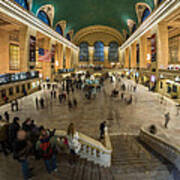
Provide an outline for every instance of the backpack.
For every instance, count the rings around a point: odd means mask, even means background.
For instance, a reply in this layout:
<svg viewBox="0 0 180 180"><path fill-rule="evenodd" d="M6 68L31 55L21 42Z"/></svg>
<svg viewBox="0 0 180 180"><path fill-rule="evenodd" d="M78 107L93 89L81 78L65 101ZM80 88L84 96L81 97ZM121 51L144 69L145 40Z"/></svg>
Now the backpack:
<svg viewBox="0 0 180 180"><path fill-rule="evenodd" d="M48 137L44 139L41 139L40 142L40 146L41 154L44 159L50 159L51 158L53 154L53 150L50 143L50 138Z"/></svg>

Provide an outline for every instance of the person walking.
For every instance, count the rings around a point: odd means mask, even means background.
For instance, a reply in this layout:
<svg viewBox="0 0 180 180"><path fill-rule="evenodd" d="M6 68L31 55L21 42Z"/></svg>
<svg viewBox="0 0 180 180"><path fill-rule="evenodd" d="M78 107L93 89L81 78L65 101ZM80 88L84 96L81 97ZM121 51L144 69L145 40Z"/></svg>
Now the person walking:
<svg viewBox="0 0 180 180"><path fill-rule="evenodd" d="M10 118L8 111L5 111L4 115L6 122L9 122Z"/></svg>
<svg viewBox="0 0 180 180"><path fill-rule="evenodd" d="M167 128L169 127L167 127L170 120L170 113L168 111L165 115L165 122L164 127Z"/></svg>
<svg viewBox="0 0 180 180"><path fill-rule="evenodd" d="M19 104L17 99L15 99L15 103L16 111L19 111Z"/></svg>
<svg viewBox="0 0 180 180"><path fill-rule="evenodd" d="M27 139L26 132L23 130L19 130L17 134L17 139L14 143L13 148L13 153L14 159L16 159L21 165L23 175L24 179L25 180L30 180L32 176L31 172L29 168L28 157L30 153L32 146L32 145Z"/></svg>
<svg viewBox="0 0 180 180"><path fill-rule="evenodd" d="M37 109L39 109L39 101L37 96L35 100L36 108Z"/></svg>
<svg viewBox="0 0 180 180"><path fill-rule="evenodd" d="M41 97L40 102L41 108L44 109L44 99L45 98Z"/></svg>
<svg viewBox="0 0 180 180"><path fill-rule="evenodd" d="M104 139L105 132L106 122L107 121L105 121L101 123L99 128L100 132L100 140Z"/></svg>

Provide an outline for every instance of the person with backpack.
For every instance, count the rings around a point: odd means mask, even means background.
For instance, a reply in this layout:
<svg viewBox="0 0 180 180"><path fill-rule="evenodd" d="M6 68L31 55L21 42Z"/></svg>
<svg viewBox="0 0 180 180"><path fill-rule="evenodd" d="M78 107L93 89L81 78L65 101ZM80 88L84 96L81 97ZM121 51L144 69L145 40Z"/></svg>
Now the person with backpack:
<svg viewBox="0 0 180 180"><path fill-rule="evenodd" d="M39 138L39 141L37 141L36 146L36 150L39 151L40 156L44 159L45 166L47 170L47 171L50 175L52 172L56 172L58 171L56 161L56 154L54 145L52 143L51 139L52 137L48 135L46 130L44 129L42 129L41 132L41 134Z"/></svg>

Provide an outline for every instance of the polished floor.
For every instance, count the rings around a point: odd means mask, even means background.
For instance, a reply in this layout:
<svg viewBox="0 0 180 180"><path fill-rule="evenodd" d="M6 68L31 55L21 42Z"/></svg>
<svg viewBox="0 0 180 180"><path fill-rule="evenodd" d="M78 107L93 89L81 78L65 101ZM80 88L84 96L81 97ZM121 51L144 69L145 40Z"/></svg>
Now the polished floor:
<svg viewBox="0 0 180 180"><path fill-rule="evenodd" d="M111 134L117 135L125 133L132 134L138 134L141 126L146 126L150 124L156 124L160 129L159 133L165 138L166 138L174 143L178 143L180 138L179 136L173 136L180 132L180 115L177 116L177 110L175 104L170 100L166 98L162 104L160 104L160 96L157 94L148 91L144 86L138 85L137 92L127 91L125 95L133 94L133 105L126 105L120 98L111 98L110 95L112 90L115 85L110 83L111 82L106 82L102 92L98 93L96 99L90 101L84 98L84 92L79 90L75 91L75 96L78 102L78 107L69 111L67 103L59 104L58 99L51 101L50 98L50 92L46 90L41 91L24 98L19 101L20 111L18 112L11 112L10 104L0 107L0 112L9 111L12 119L15 115L16 116L20 117L22 123L27 117L32 118L39 125L44 125L45 127L54 128L62 130L66 130L70 122L74 122L77 130L90 136L94 138L99 138L99 125L102 121L106 120L108 124L109 130ZM35 97L41 97L41 96L45 97L46 106L45 109L36 109L35 104ZM169 110L171 119L167 129L163 128L164 122L164 114ZM126 85L133 84L133 82L128 80L123 80ZM116 86L120 86L117 83Z"/></svg>
<svg viewBox="0 0 180 180"><path fill-rule="evenodd" d="M158 94L152 93L142 86L138 84L137 92L127 91L125 96L133 95L133 105L126 105L126 103L119 98L111 98L110 95L114 86L119 86L119 84L112 84L107 80L103 89L94 100L89 101L84 98L84 92L77 90L74 95L78 101L78 107L71 110L68 109L67 103L59 104L58 99L51 101L50 98L50 92L46 89L23 98L19 102L20 108L20 112L11 112L10 105L5 105L0 108L0 112L9 111L12 119L15 116L19 116L22 123L28 116L35 120L38 125L44 125L45 127L66 130L70 122L74 122L77 130L85 134L97 139L99 138L99 124L106 119L108 125L111 137L116 137L123 134L134 135L138 134L141 126L146 126L153 123L157 125L159 129L158 135L175 144L180 143L178 134L180 131L180 116L176 116L177 112L175 105L172 101L165 98L163 104L160 104L160 98ZM17 162L13 160L11 156L8 157L0 156L0 165L1 169L0 174L0 179L7 180L20 180L21 178L20 166ZM59 179L66 180L63 178L57 178L50 176L48 176L44 169L43 163L40 160L38 163L34 161L35 167L34 171L37 176L33 179L39 180L37 179L52 180ZM45 97L46 106L45 109L36 109L35 104L35 97L41 97L41 96ZM170 110L171 120L168 129L163 128L164 120L164 113ZM139 180L140 176L145 177L142 172L141 174L136 173L136 175L129 176L130 177L126 179L130 180L134 178ZM128 80L123 80L127 86L133 84L133 82ZM165 175L170 175L166 170ZM155 180L148 176L150 180ZM128 176L124 176L125 180Z"/></svg>

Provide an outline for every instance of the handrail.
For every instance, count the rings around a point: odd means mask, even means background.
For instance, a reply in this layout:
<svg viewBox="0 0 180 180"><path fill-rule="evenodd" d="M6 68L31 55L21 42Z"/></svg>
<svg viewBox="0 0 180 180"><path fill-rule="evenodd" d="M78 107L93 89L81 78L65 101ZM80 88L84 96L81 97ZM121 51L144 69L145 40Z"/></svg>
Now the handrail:
<svg viewBox="0 0 180 180"><path fill-rule="evenodd" d="M94 139L79 132L78 131L79 139L79 140L84 143L94 145L92 146L107 153L111 153L112 151L111 143L110 142L110 138L107 131L105 133L105 146L100 142ZM58 136L63 136L63 137L67 136L67 135L66 131L60 130L56 130L56 131L55 135Z"/></svg>
<svg viewBox="0 0 180 180"><path fill-rule="evenodd" d="M92 161L95 163L105 167L110 167L111 165L111 159L112 147L110 139L107 128L105 131L105 135L104 142L105 140L105 145L104 145L100 142L94 139L79 132L78 133L79 137L79 141L81 145L81 150L79 153L79 154L81 158L85 158L90 161ZM56 130L56 131L55 135L61 137L66 137L67 135L66 131L60 130Z"/></svg>
<svg viewBox="0 0 180 180"><path fill-rule="evenodd" d="M172 142L170 143L157 136L155 136L150 133L143 128L141 128L141 131L145 134L156 140L165 145L170 147L175 151L180 154L180 147L179 147L173 143Z"/></svg>
<svg viewBox="0 0 180 180"><path fill-rule="evenodd" d="M167 159L176 166L177 169L180 170L180 166L179 162L180 156L180 148L176 145L175 144L164 141L162 138L155 136L147 131L143 128L141 128L140 135L140 139L149 146L160 154Z"/></svg>

